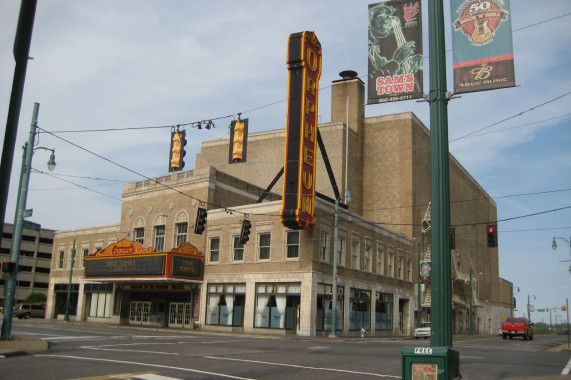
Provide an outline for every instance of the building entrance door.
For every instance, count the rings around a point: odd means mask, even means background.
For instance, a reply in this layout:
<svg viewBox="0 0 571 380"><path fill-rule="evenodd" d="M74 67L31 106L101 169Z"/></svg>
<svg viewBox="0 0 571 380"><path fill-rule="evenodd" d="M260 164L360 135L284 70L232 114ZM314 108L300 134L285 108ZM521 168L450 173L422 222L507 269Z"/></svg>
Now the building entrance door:
<svg viewBox="0 0 571 380"><path fill-rule="evenodd" d="M192 307L191 303L175 302L171 302L169 306L169 320L168 326L171 327L182 327L180 328L190 327L191 323Z"/></svg>
<svg viewBox="0 0 571 380"><path fill-rule="evenodd" d="M147 301L131 301L130 304L129 323L132 324L144 324L142 325L150 324L151 320L151 302Z"/></svg>

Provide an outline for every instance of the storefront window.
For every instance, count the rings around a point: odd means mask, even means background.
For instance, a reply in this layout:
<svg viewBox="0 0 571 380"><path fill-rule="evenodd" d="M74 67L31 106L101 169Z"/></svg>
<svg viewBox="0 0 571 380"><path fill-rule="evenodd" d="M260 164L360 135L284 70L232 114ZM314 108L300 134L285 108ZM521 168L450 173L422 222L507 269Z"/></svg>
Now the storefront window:
<svg viewBox="0 0 571 380"><path fill-rule="evenodd" d="M332 285L318 284L317 289L317 304L316 327L316 331L330 331L332 326ZM336 320L336 330L341 331L343 330L343 310L344 288L339 286L337 289L338 293L337 310L335 318Z"/></svg>
<svg viewBox="0 0 571 380"><path fill-rule="evenodd" d="M367 330L371 329L370 313L371 301L371 291L351 288L350 299L351 309L349 314L350 320L349 330L359 330L363 329Z"/></svg>
<svg viewBox="0 0 571 380"><path fill-rule="evenodd" d="M297 312L300 300L301 287L301 283L258 283L256 286L256 293L255 316L254 327L262 328L285 329L294 329L297 322Z"/></svg>
<svg viewBox="0 0 571 380"><path fill-rule="evenodd" d="M89 307L89 317L110 318L113 310L113 284L85 284L84 291L87 295Z"/></svg>
<svg viewBox="0 0 571 380"><path fill-rule="evenodd" d="M392 331L393 327L393 295L388 293L380 293L376 292L375 317L375 331L381 331L385 330Z"/></svg>
<svg viewBox="0 0 571 380"><path fill-rule="evenodd" d="M237 284L232 283L228 284L208 284L206 324L210 325L231 326L243 326L243 320L245 299L246 287L242 282Z"/></svg>

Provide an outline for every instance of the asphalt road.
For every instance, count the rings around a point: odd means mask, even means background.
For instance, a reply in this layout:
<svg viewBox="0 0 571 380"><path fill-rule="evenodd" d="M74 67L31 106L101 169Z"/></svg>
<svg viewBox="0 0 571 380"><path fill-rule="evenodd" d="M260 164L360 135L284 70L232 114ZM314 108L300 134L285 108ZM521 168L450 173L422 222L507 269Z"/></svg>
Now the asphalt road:
<svg viewBox="0 0 571 380"><path fill-rule="evenodd" d="M348 339L310 338L288 338L234 334L220 334L183 330L109 326L57 321L33 320L24 321L14 320L12 331L14 335L34 336L49 341L50 349L40 354L10 357L0 360L0 371L2 379L109 379L111 375L120 375L112 378L157 380L178 379L356 379L401 379L401 347L429 347L429 340L357 338ZM533 341L525 341L521 339L503 340L498 336L470 337L454 337L454 348L460 352L460 371L464 379L500 379L538 375L560 375L571 362L571 352L548 352L547 349L567 343L567 336L542 336L536 334Z"/></svg>

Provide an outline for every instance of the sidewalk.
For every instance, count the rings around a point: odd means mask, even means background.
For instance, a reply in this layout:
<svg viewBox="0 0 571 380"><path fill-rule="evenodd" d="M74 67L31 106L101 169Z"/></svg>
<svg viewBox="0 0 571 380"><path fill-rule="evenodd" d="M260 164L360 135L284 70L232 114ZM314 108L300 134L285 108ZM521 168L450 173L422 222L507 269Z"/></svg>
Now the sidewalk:
<svg viewBox="0 0 571 380"><path fill-rule="evenodd" d="M47 342L37 338L26 337L22 336L14 336L12 340L0 340L0 358L12 356L37 353L47 351L48 347L48 343Z"/></svg>

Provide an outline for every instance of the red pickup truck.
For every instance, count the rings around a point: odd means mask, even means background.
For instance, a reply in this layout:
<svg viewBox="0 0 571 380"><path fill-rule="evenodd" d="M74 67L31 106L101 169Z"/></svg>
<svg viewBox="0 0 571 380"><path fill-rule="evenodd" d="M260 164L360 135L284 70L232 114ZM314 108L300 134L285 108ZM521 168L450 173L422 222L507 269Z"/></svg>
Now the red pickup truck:
<svg viewBox="0 0 571 380"><path fill-rule="evenodd" d="M502 338L505 339L508 337L512 340L514 336L522 336L524 340L533 340L533 325L528 319L521 317L508 317L501 325Z"/></svg>

